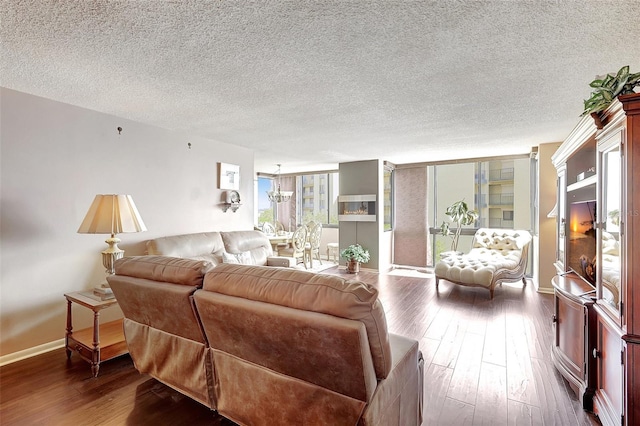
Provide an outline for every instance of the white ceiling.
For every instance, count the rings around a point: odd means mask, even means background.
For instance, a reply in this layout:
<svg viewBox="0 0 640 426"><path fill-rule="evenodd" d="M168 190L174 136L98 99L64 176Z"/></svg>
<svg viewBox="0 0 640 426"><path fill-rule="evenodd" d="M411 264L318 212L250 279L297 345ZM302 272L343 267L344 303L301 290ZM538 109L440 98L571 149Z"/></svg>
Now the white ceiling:
<svg viewBox="0 0 640 426"><path fill-rule="evenodd" d="M589 82L597 76L630 64L632 73L640 70L640 0L373 1L369 0L333 1L152 1L4 0L0 9L0 86L171 129L177 129L255 150L256 171L274 172L279 162L283 172L335 168L339 162L377 158L402 163L525 153L538 144L563 140L578 121L583 101L590 94Z"/></svg>

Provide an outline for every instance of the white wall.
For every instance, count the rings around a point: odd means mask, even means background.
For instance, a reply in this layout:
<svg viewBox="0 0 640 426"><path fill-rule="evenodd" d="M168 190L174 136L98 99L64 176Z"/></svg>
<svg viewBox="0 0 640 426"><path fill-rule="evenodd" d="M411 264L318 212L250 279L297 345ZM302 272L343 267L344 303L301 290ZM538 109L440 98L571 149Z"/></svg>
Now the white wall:
<svg viewBox="0 0 640 426"><path fill-rule="evenodd" d="M0 201L0 356L55 342L64 337L66 304L63 293L92 288L105 279L100 253L106 247L104 235L76 234L77 230L95 195L99 193L131 194L149 231L137 234L121 234L121 248L129 255L144 254L146 240L160 236L203 231L253 229L253 151L232 145L136 122L2 88L0 92L0 146L1 184ZM217 161L240 165L242 206L236 213L223 213L219 205L224 191L217 189ZM75 329L92 324L89 309L75 309ZM102 311L104 321L122 316L119 308ZM118 126L123 128L121 136L117 131Z"/></svg>

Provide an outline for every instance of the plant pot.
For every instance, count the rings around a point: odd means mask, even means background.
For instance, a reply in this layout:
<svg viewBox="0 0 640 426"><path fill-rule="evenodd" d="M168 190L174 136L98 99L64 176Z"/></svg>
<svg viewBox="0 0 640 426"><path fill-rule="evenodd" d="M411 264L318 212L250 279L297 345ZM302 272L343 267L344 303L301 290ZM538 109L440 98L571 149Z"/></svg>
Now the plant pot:
<svg viewBox="0 0 640 426"><path fill-rule="evenodd" d="M354 260L350 260L348 261L347 262L347 273L358 273L360 270L360 263Z"/></svg>

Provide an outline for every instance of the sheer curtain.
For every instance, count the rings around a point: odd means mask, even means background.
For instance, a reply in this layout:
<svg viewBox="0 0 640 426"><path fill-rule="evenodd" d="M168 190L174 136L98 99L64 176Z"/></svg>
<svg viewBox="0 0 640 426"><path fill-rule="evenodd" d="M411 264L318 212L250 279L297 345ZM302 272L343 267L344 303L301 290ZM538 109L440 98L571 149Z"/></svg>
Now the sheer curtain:
<svg viewBox="0 0 640 426"><path fill-rule="evenodd" d="M431 258L431 249L428 220L428 195L427 190L428 178L426 166L411 168L397 168L394 172L394 196L395 200L394 211L394 255L393 264L400 265L423 267L428 266Z"/></svg>

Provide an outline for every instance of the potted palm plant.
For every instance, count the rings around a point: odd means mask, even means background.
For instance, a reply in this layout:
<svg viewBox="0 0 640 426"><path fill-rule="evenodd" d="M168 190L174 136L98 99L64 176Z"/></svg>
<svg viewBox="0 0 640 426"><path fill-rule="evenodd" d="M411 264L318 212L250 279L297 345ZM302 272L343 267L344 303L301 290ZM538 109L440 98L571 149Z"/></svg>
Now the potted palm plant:
<svg viewBox="0 0 640 426"><path fill-rule="evenodd" d="M449 217L449 221L456 225L455 232L451 232L451 225L446 221L443 222L440 228L442 235L447 236L451 236L452 240L451 247L451 251L456 253L460 234L461 234L462 226L473 224L479 217L477 210L470 210L464 199L451 204L453 205L447 207L445 214Z"/></svg>
<svg viewBox="0 0 640 426"><path fill-rule="evenodd" d="M358 273L360 269L360 263L368 263L370 259L370 255L368 250L364 249L360 244L352 244L345 249L341 251L340 256L346 260L347 260L347 273Z"/></svg>

